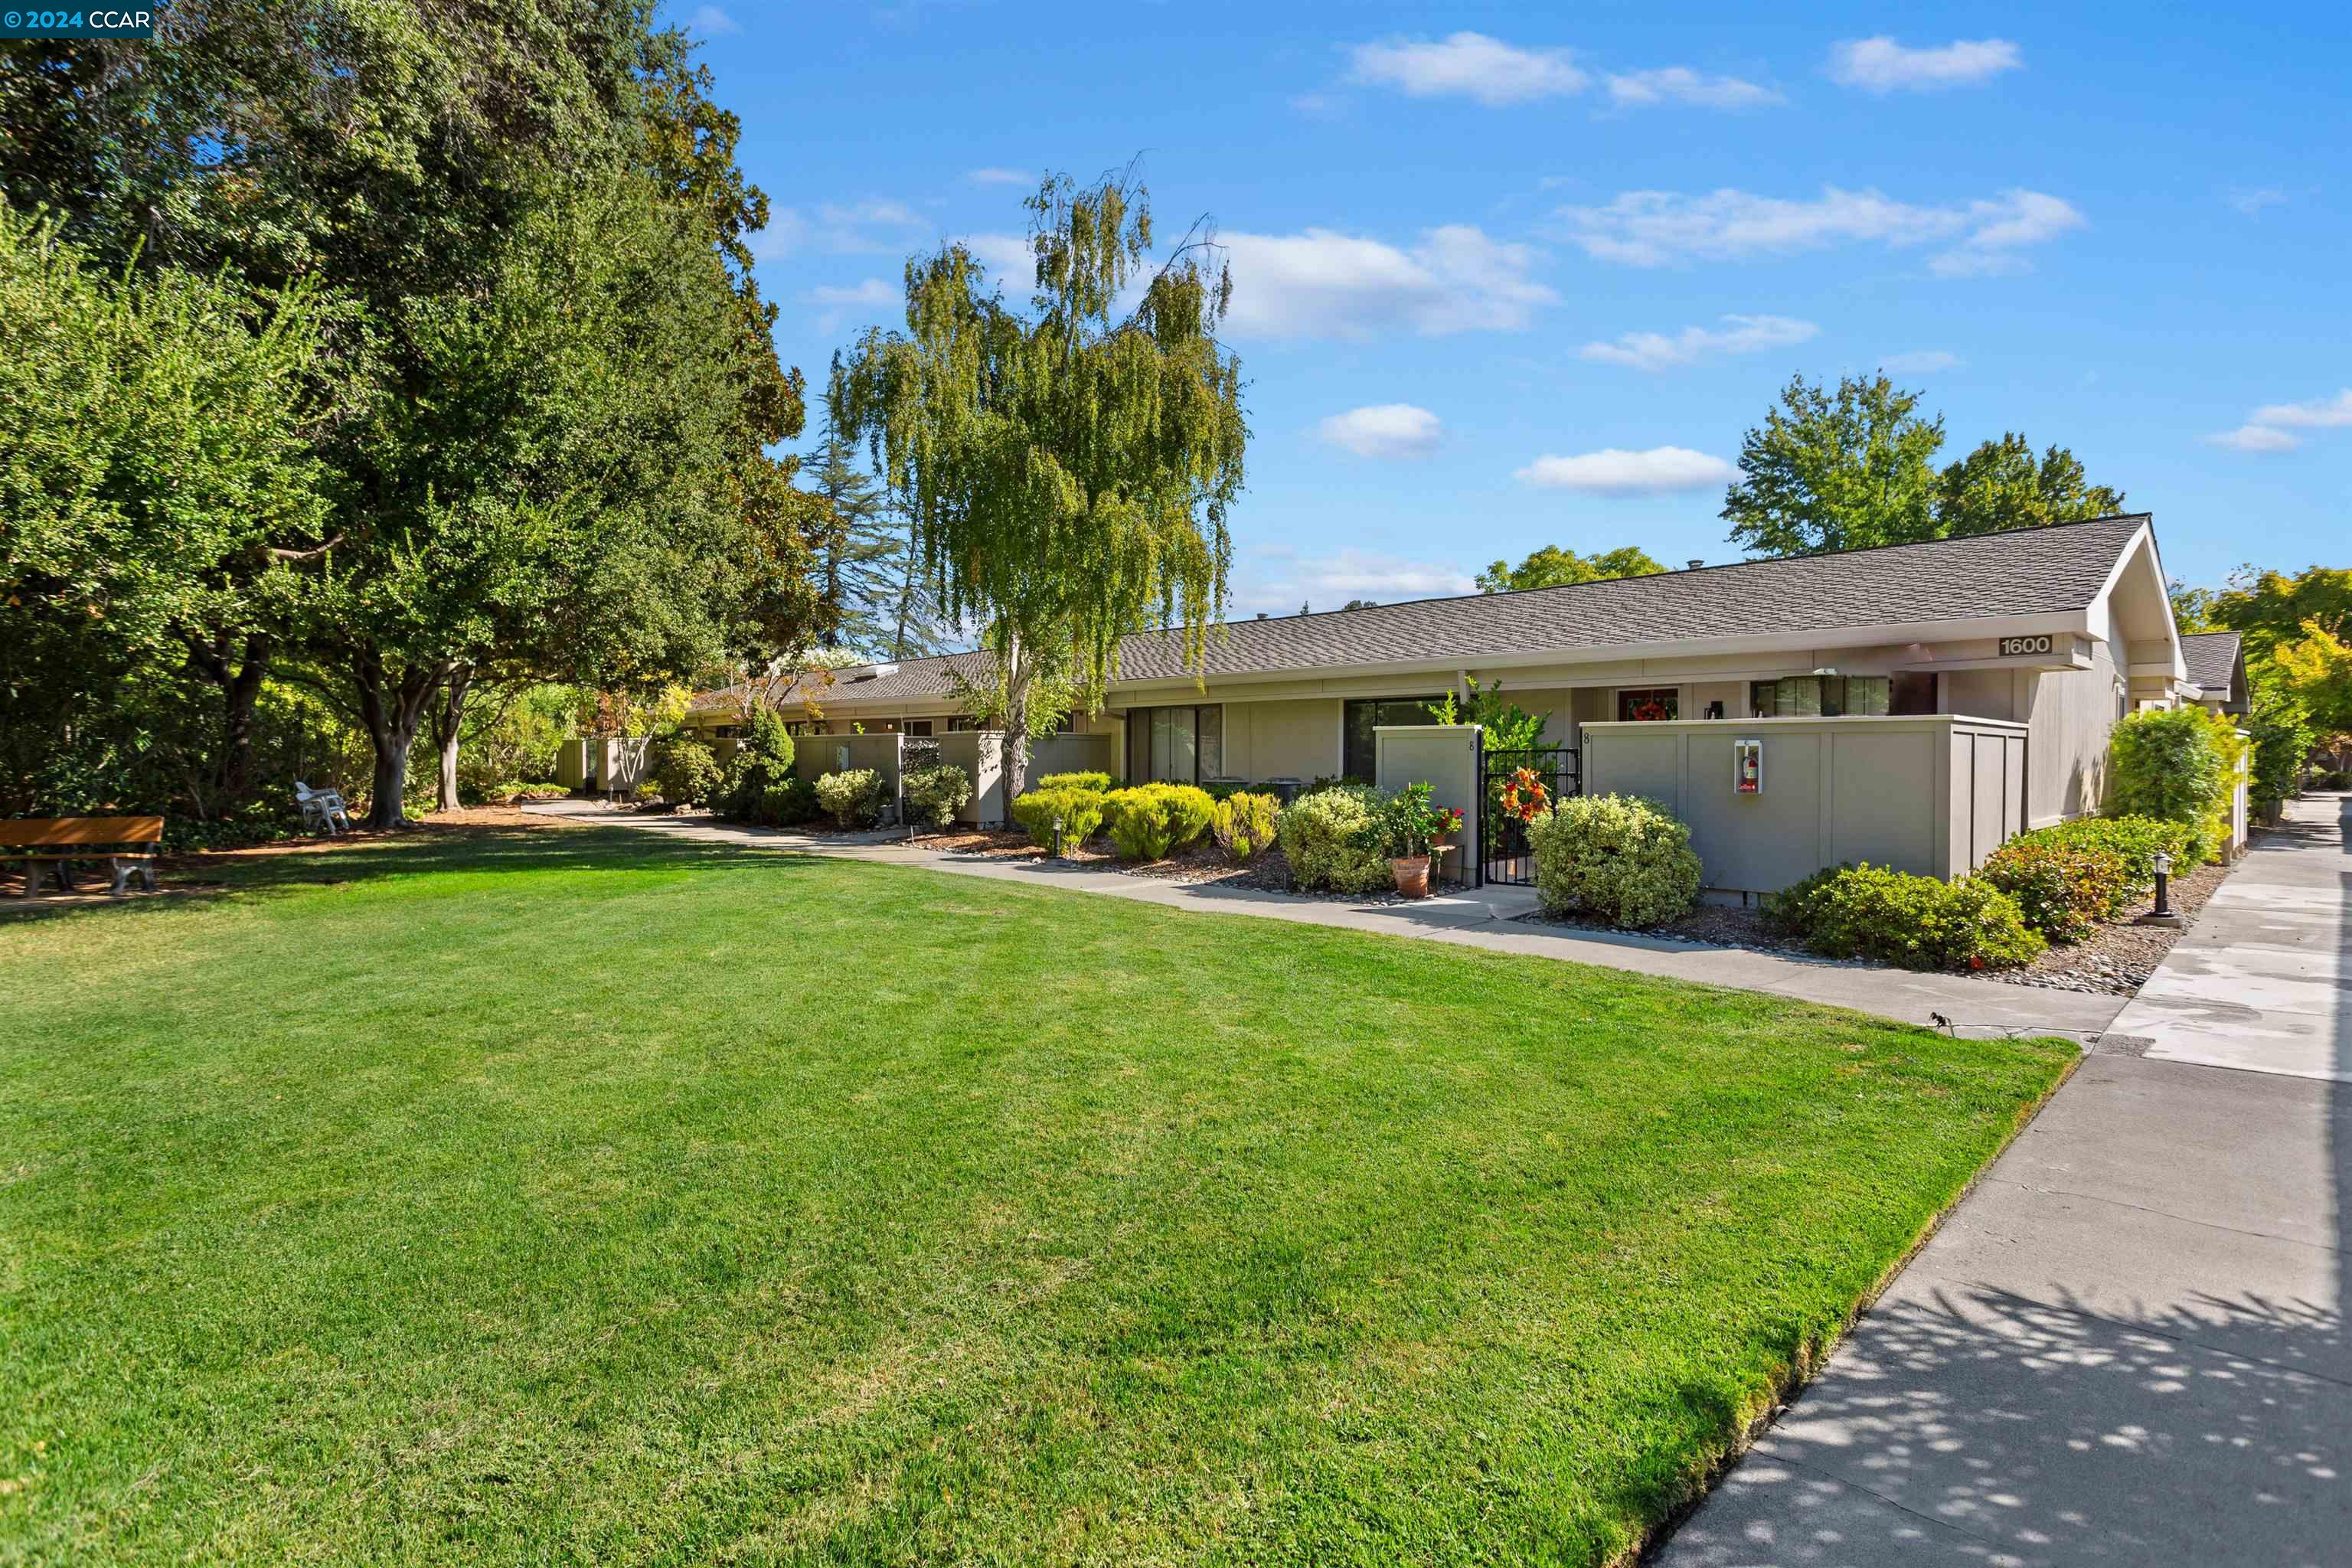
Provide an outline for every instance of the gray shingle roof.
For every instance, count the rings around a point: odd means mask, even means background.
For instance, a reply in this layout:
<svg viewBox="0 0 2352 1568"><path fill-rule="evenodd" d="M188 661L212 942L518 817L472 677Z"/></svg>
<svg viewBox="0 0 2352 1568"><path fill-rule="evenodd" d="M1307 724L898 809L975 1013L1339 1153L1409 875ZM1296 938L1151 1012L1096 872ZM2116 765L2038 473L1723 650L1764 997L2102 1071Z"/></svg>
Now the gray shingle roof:
<svg viewBox="0 0 2352 1568"><path fill-rule="evenodd" d="M2229 692L2242 641L2239 632L2227 631L2182 635L2180 641L2188 680L2210 692Z"/></svg>
<svg viewBox="0 0 2352 1568"><path fill-rule="evenodd" d="M1209 636L1207 678L1326 670L1359 665L1593 650L1687 637L1845 629L1856 626L2063 613L2085 607L2096 597L2129 542L2148 520L2145 513L2019 531L1812 556L1767 560L1515 593L1437 598L1350 610L1224 623ZM892 673L864 681L844 680L816 694L820 703L925 700L949 694L948 671L985 672L990 655L967 653L904 662ZM1185 678L1181 636L1148 632L1126 639L1118 664L1121 681Z"/></svg>

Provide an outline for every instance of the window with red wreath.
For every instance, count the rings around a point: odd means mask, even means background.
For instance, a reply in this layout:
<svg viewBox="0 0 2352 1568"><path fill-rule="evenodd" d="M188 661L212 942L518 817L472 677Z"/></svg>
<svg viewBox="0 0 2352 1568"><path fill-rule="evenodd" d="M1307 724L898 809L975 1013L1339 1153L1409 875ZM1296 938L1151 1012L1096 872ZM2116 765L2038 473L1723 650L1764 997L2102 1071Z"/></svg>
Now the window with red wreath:
<svg viewBox="0 0 2352 1568"><path fill-rule="evenodd" d="M1678 688L1623 689L1618 693L1618 717L1621 721L1671 721L1678 717Z"/></svg>

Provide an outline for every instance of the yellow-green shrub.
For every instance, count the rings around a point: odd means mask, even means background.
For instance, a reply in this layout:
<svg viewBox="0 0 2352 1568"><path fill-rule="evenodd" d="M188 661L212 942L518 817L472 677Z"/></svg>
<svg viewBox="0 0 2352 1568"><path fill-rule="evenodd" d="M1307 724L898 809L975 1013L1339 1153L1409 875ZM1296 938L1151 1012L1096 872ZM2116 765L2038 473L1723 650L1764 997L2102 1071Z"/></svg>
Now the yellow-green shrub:
<svg viewBox="0 0 2352 1568"><path fill-rule="evenodd" d="M1691 846L1688 827L1664 810L1639 797L1612 795L1564 797L1528 823L1539 900L1547 910L1590 912L1622 928L1640 929L1661 925L1689 911L1701 882L1701 864Z"/></svg>
<svg viewBox="0 0 2352 1568"><path fill-rule="evenodd" d="M1211 831L1219 846L1237 860L1246 860L1273 846L1281 803L1272 795L1238 792L1214 803Z"/></svg>
<svg viewBox="0 0 2352 1568"><path fill-rule="evenodd" d="M1012 802L1013 818L1026 831L1035 845L1050 849L1054 847L1056 821L1060 821L1063 842L1066 845L1081 844L1100 829L1104 819L1103 795L1082 787L1029 790Z"/></svg>
<svg viewBox="0 0 2352 1568"><path fill-rule="evenodd" d="M1193 786L1150 783L1108 793L1101 796L1104 817L1113 841L1124 858L1158 860L1197 838L1208 828L1215 805L1204 791Z"/></svg>
<svg viewBox="0 0 2352 1568"><path fill-rule="evenodd" d="M1361 786L1342 786L1304 795L1280 812L1276 829L1295 884L1303 888L1357 895L1393 885L1393 875L1377 839L1376 795Z"/></svg>

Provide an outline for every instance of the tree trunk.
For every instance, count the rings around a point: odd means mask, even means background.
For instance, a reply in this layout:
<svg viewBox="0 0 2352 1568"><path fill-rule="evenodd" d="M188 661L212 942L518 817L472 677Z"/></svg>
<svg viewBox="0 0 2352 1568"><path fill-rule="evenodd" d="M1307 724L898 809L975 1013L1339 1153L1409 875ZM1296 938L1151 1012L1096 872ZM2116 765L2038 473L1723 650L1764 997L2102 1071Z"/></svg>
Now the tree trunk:
<svg viewBox="0 0 2352 1568"><path fill-rule="evenodd" d="M408 825L404 802L409 756L431 700L449 668L446 662L428 666L406 665L394 676L373 647L355 654L351 670L361 718L375 753L368 826L386 830Z"/></svg>
<svg viewBox="0 0 2352 1568"><path fill-rule="evenodd" d="M243 798L252 784L252 752L257 698L270 667L275 644L268 634L257 631L247 634L240 657L232 665L232 647L228 634L216 635L209 644L189 640L190 664L205 679L222 689L223 742L210 772L211 796L222 812L233 809Z"/></svg>
<svg viewBox="0 0 2352 1568"><path fill-rule="evenodd" d="M436 811L454 811L459 808L457 773L460 738L475 672L473 666L460 664L451 669L442 686L442 700L433 708L432 726L439 757Z"/></svg>
<svg viewBox="0 0 2352 1568"><path fill-rule="evenodd" d="M1028 738L1026 696L1034 676L1016 632L1008 631L1004 656L1004 689L1006 705L1001 762L1003 795L1010 821L1010 803L1022 793L1025 784Z"/></svg>

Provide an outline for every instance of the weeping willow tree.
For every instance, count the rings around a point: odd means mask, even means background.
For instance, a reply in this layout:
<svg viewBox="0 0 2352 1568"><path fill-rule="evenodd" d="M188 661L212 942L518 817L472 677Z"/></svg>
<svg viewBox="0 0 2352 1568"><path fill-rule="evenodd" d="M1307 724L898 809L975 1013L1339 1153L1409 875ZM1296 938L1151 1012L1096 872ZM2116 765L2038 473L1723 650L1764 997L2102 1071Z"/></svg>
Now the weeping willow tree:
<svg viewBox="0 0 2352 1568"><path fill-rule="evenodd" d="M1086 187L1051 175L1027 201L1034 289L1026 311L1007 302L967 248L952 244L907 265L905 331L869 330L835 364L835 408L845 434L865 441L911 524L919 557L948 621L982 626L999 668L990 704L1001 712L1008 798L1024 784L1033 693L1052 683L1075 685L1091 709L1115 671L1120 637L1148 625L1179 629L1188 667L1201 668L1209 627L1224 607L1231 553L1226 511L1242 487L1245 436L1238 362L1215 338L1232 290L1220 254L1200 224L1154 269L1149 197L1129 169Z"/></svg>

